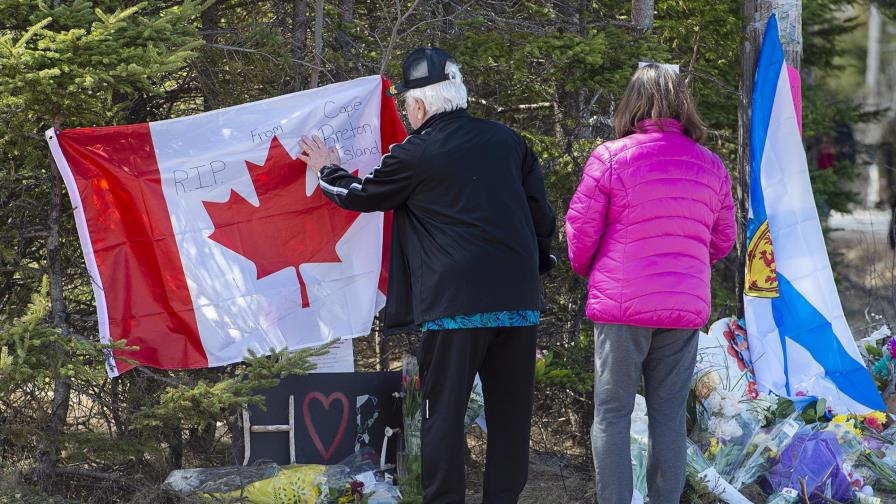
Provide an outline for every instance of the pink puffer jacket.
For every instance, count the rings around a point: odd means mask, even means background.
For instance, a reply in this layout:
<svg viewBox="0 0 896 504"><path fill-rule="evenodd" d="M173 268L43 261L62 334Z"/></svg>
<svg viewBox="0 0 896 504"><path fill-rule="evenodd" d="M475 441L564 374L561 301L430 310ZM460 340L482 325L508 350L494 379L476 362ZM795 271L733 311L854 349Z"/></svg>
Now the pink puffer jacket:
<svg viewBox="0 0 896 504"><path fill-rule="evenodd" d="M720 158L685 135L679 121L664 119L639 123L639 132L601 145L592 154L584 169L583 179L570 203L566 224L569 259L574 271L588 278L587 316L595 322L662 328L700 328L708 322L710 309L710 265L727 255L735 241L736 228L730 178Z"/></svg>

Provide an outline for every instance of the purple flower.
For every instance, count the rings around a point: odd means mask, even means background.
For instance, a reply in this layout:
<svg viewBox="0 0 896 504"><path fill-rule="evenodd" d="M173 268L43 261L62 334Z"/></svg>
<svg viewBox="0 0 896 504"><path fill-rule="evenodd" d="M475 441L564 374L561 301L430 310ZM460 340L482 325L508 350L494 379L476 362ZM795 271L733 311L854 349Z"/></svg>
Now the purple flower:
<svg viewBox="0 0 896 504"><path fill-rule="evenodd" d="M887 349L891 359L896 359L896 338L891 338L887 343Z"/></svg>

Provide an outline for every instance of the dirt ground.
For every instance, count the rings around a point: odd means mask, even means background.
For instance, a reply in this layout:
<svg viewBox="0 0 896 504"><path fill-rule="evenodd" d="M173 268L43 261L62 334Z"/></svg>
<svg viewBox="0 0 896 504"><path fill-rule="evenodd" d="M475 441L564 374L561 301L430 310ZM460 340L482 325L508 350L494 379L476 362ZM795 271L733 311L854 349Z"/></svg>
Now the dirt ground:
<svg viewBox="0 0 896 504"><path fill-rule="evenodd" d="M557 504L566 503L585 504L594 502L594 484L592 468L579 464L570 465L564 458L548 454L533 453L530 460L529 480L519 500L519 504ZM468 468L467 479L467 503L477 503L482 502L482 467Z"/></svg>

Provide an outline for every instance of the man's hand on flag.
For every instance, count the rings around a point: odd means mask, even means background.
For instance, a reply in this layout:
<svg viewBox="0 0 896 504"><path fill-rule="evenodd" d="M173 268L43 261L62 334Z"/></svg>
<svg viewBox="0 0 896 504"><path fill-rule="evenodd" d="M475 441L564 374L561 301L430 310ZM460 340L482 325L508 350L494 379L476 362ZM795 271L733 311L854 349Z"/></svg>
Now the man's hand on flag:
<svg viewBox="0 0 896 504"><path fill-rule="evenodd" d="M319 173L324 166L333 164L338 165L341 163L341 159L335 146L328 149L320 137L314 135L310 138L304 135L299 142L304 152L299 154L299 158L307 164L315 173Z"/></svg>

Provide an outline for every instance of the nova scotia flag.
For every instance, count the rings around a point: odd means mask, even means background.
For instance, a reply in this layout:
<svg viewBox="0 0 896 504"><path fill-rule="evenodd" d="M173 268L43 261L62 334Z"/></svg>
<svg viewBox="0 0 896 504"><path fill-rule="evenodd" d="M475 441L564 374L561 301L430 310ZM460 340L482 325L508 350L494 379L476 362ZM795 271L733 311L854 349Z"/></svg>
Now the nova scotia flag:
<svg viewBox="0 0 896 504"><path fill-rule="evenodd" d="M826 399L835 412L863 413L886 409L874 382L865 367L843 312L826 249L810 183L806 157L801 138L799 74L785 63L776 19L773 15L768 23L755 74L751 129L750 203L747 230L747 267L744 297L746 325L755 374L760 390L786 397L812 396Z"/></svg>

